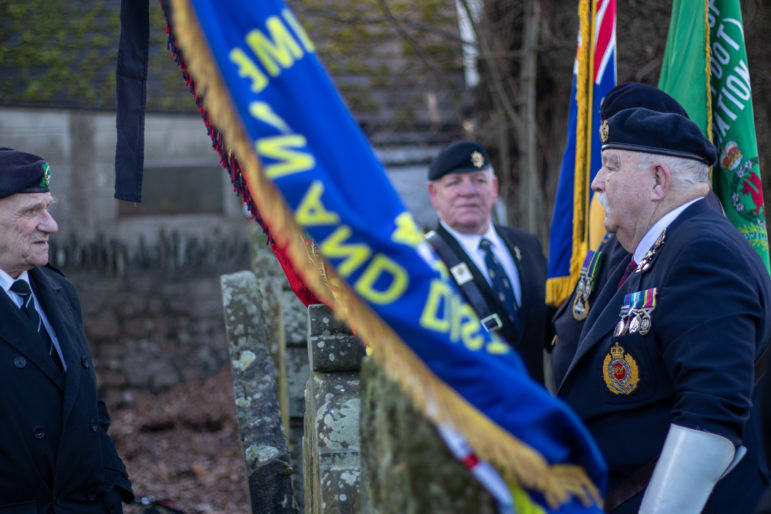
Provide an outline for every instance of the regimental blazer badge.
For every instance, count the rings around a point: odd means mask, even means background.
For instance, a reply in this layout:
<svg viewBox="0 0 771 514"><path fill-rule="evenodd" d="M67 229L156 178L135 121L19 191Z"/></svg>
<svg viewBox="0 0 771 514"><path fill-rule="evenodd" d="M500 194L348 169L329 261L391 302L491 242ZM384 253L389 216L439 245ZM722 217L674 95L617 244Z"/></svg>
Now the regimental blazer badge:
<svg viewBox="0 0 771 514"><path fill-rule="evenodd" d="M634 358L629 354L616 342L604 359L603 366L603 377L607 387L613 394L630 394L637 388L639 381L639 372L637 364Z"/></svg>

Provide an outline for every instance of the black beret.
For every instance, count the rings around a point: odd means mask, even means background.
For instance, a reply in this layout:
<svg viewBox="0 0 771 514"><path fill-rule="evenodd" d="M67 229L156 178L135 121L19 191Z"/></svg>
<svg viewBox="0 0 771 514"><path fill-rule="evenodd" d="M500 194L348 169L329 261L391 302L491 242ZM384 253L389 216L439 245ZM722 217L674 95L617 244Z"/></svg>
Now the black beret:
<svg viewBox="0 0 771 514"><path fill-rule="evenodd" d="M673 113L688 117L684 108L673 98L663 91L653 86L636 82L629 82L613 87L606 95L601 102L600 115L602 120L606 120L623 109L640 107L659 112Z"/></svg>
<svg viewBox="0 0 771 514"><path fill-rule="evenodd" d="M433 181L451 173L457 173L479 171L490 166L489 158L486 151L482 145L476 142L470 141L457 141L443 148L430 164L428 175L428 180Z"/></svg>
<svg viewBox="0 0 771 514"><path fill-rule="evenodd" d="M668 155L700 161L709 166L715 163L716 157L715 147L702 133L699 127L687 117L677 114L659 112L644 108L631 108L620 111L602 123L600 130L603 150L610 149L621 149L633 151Z"/></svg>
<svg viewBox="0 0 771 514"><path fill-rule="evenodd" d="M48 192L50 179L50 165L40 157L24 152L5 147L0 147L0 199L19 193L29 193Z"/></svg>

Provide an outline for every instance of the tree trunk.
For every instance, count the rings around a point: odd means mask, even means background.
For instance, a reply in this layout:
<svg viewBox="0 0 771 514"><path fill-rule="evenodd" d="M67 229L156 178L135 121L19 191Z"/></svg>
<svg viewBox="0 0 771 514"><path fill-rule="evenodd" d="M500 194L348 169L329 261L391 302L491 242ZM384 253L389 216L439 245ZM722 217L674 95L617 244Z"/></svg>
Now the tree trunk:
<svg viewBox="0 0 771 514"><path fill-rule="evenodd" d="M538 31L540 20L540 6L538 0L527 0L525 14L523 39L522 44L520 75L519 79L521 95L520 118L522 122L518 140L519 149L520 183L520 200L521 226L524 230L537 235L542 241L546 235L539 232L542 226L537 216L544 211L541 191L539 186L536 147L536 74Z"/></svg>

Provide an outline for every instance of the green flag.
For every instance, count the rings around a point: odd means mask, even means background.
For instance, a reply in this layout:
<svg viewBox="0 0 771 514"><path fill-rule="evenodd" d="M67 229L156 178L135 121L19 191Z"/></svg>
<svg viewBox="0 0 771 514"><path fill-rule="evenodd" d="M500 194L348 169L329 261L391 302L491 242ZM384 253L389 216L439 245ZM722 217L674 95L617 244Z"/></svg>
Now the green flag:
<svg viewBox="0 0 771 514"><path fill-rule="evenodd" d="M730 220L755 248L769 269L768 241L754 121L750 82L739 0L674 0L667 43L658 87L676 98L717 147L719 159L712 173L712 184Z"/></svg>

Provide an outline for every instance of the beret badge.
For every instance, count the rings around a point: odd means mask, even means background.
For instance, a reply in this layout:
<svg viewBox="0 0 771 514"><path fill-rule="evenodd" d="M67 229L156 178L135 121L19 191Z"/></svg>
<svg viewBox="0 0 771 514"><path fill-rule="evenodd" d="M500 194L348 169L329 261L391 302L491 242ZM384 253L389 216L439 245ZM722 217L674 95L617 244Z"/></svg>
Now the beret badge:
<svg viewBox="0 0 771 514"><path fill-rule="evenodd" d="M601 140L604 143L608 140L609 130L607 120L603 120L601 125L599 129Z"/></svg>
<svg viewBox="0 0 771 514"><path fill-rule="evenodd" d="M48 163L42 163L43 174L39 187L45 187L49 186L51 177L51 172L50 167Z"/></svg>
<svg viewBox="0 0 771 514"><path fill-rule="evenodd" d="M484 158L483 156L480 152L476 151L471 154L471 161L473 165L477 168L480 168L484 166Z"/></svg>

